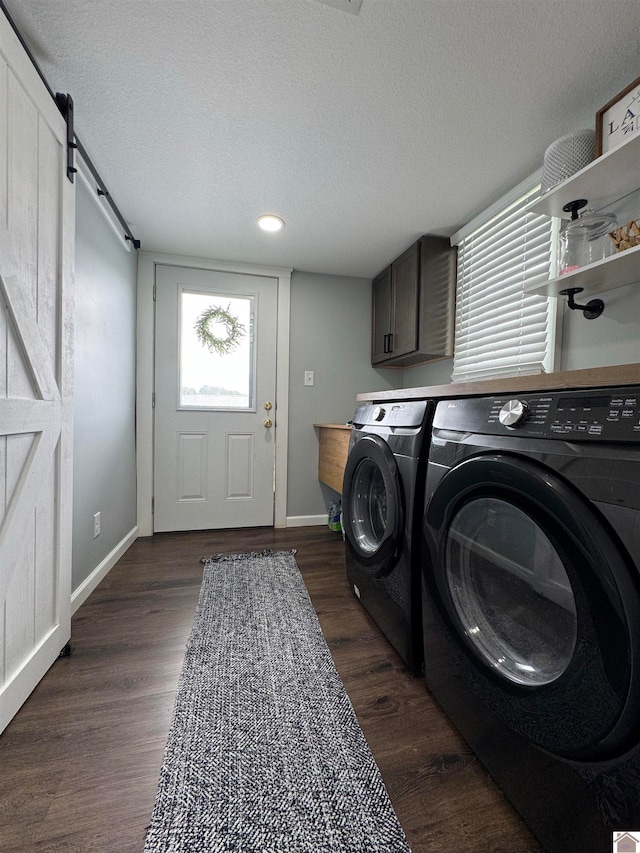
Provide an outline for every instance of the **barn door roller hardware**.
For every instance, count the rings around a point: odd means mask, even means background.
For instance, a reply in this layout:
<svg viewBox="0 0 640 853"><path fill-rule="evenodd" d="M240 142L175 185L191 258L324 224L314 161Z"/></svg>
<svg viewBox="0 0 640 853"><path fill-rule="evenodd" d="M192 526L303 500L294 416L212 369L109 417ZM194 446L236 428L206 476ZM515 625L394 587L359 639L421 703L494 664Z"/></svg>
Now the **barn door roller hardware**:
<svg viewBox="0 0 640 853"><path fill-rule="evenodd" d="M71 95L58 92L55 96L56 103L65 120L67 130L66 134L67 152L67 177L73 183L75 174L77 170L74 166L74 152L77 148L74 132L74 105Z"/></svg>
<svg viewBox="0 0 640 853"><path fill-rule="evenodd" d="M66 122L67 130L66 138L67 144L67 176L73 184L75 174L78 170L74 165L74 153L77 151L89 170L95 182L97 195L104 198L109 205L113 213L124 232L124 239L130 242L135 249L140 249L141 244L139 240L135 238L107 189L102 179L74 131L74 104L70 94L56 93L55 100Z"/></svg>
<svg viewBox="0 0 640 853"><path fill-rule="evenodd" d="M76 171L74 154L77 150L93 176L97 186L97 194L105 198L118 222L124 231L124 239L130 242L135 249L139 249L141 245L140 241L135 238L111 196L106 189L103 181L75 133L73 119L74 115L73 98L68 94L58 93L54 94L29 47L2 0L0 0L0 9L4 14L43 83L65 119L67 127L66 135L67 149L67 177L73 184Z"/></svg>
<svg viewBox="0 0 640 853"><path fill-rule="evenodd" d="M78 170L74 165L74 152L77 150L91 173L95 181L97 194L106 200L124 232L124 239L130 242L135 249L139 249L141 245L140 241L134 237L107 189L89 156L74 132L74 107L71 95L56 92L55 100L66 122L67 128L67 176L73 184L75 174Z"/></svg>

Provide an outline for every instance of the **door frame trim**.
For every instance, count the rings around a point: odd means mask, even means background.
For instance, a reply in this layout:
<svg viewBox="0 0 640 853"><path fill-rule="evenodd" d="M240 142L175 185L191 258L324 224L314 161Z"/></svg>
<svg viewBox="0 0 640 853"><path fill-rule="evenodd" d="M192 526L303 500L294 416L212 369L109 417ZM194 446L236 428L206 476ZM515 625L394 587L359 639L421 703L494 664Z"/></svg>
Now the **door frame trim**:
<svg viewBox="0 0 640 853"><path fill-rule="evenodd" d="M289 384L290 290L292 268L270 267L163 253L140 251L138 255L137 290L136 442L137 476L137 521L140 536L153 536L152 501L153 497L154 417L152 398L154 387L154 351L155 317L154 289L156 265L166 265L260 276L274 278L277 284L277 341L276 374L277 426L275 433L275 472L274 527L286 527Z"/></svg>

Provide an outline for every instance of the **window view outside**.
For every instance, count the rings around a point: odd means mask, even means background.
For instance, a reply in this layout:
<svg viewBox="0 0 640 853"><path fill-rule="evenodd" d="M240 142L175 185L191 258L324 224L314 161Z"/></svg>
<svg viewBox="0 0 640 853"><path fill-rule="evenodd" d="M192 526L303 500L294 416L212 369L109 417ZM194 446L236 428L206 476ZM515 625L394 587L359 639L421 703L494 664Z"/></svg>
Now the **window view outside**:
<svg viewBox="0 0 640 853"><path fill-rule="evenodd" d="M254 367L253 348L254 298L183 290L181 294L180 315L180 349L179 408L252 409L254 405Z"/></svg>

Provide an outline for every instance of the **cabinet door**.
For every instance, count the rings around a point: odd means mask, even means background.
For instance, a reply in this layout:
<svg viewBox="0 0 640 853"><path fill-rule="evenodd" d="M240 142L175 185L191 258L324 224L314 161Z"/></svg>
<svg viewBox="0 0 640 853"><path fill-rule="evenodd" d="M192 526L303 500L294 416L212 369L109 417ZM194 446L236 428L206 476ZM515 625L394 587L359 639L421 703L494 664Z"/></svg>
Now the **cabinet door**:
<svg viewBox="0 0 640 853"><path fill-rule="evenodd" d="M420 243L415 243L400 256L391 266L393 303L392 310L392 330L391 351L390 358L394 358L406 355L418 349L419 268L419 259Z"/></svg>
<svg viewBox="0 0 640 853"><path fill-rule="evenodd" d="M373 298L372 317L372 354L371 359L373 365L389 359L387 348L388 336L391 331L392 283L391 267L388 267L374 279L372 285Z"/></svg>
<svg viewBox="0 0 640 853"><path fill-rule="evenodd" d="M454 338L455 302L457 250L451 246L449 239L428 235L421 238L419 333L419 345L420 353L428 361L446 358L453 356Z"/></svg>

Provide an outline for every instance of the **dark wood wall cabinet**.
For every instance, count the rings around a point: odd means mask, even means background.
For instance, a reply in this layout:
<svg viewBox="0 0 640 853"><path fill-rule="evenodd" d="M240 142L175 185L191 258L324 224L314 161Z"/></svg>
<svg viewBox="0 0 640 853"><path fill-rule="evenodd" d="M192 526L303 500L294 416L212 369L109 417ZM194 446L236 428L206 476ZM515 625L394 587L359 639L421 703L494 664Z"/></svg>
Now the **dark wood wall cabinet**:
<svg viewBox="0 0 640 853"><path fill-rule="evenodd" d="M373 279L372 346L372 365L387 367L406 367L450 357L453 353L457 248L451 246L448 238L425 234Z"/></svg>

